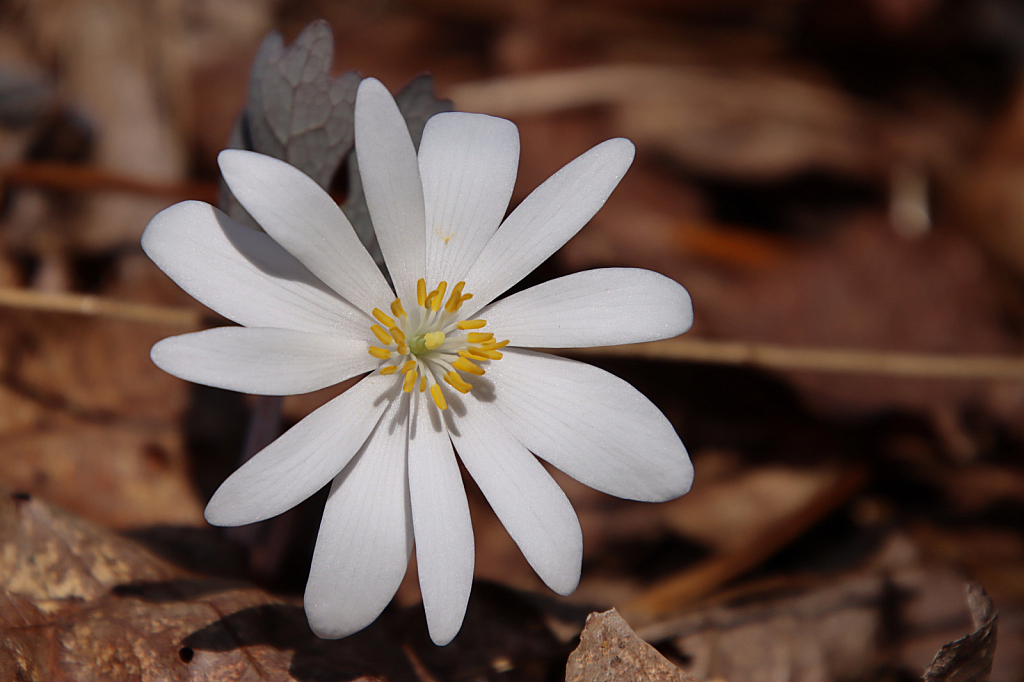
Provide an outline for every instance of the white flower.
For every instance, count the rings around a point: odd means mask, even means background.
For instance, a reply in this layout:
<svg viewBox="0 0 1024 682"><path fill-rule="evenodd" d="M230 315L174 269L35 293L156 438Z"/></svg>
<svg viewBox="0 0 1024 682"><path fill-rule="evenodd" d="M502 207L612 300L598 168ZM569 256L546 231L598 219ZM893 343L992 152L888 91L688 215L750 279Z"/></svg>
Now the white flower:
<svg viewBox="0 0 1024 682"><path fill-rule="evenodd" d="M633 500L664 501L688 491L693 471L683 445L662 412L626 382L593 366L525 349L533 347L580 347L649 341L678 335L691 325L690 297L676 282L650 271L622 268L594 270L562 277L494 302L576 233L601 207L632 161L634 148L625 138L606 141L574 160L535 190L503 221L516 175L520 140L515 125L503 119L466 113L442 113L428 120L418 156L397 106L381 82L369 78L360 84L355 111L356 148L371 218L395 288L391 289L337 205L310 178L279 160L246 151L226 150L218 157L226 183L266 234L240 225L203 202L181 202L154 217L141 240L145 251L160 268L200 302L239 324L165 339L151 351L155 364L183 379L253 394L284 395L313 391L369 371L360 382L298 423L236 471L217 491L205 512L210 523L226 526L248 524L285 512L334 479L320 528L304 601L310 626L321 637L343 637L365 627L379 615L399 587L415 544L420 584L431 638L440 645L452 640L462 624L473 576L475 542L455 451L541 579L560 595L572 592L579 581L582 550L581 529L570 503L536 456L596 490Z"/></svg>

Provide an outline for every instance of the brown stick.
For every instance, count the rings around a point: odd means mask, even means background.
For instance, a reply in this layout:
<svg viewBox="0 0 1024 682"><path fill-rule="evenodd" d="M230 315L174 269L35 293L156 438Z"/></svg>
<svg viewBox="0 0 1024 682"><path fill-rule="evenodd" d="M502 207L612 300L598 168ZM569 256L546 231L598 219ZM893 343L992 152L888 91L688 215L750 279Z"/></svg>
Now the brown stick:
<svg viewBox="0 0 1024 682"><path fill-rule="evenodd" d="M656 360L685 361L738 365L749 365L772 369L797 370L889 375L911 377L975 379L1024 379L1024 357L898 352L828 348L796 347L772 344L709 340L694 338L678 337L650 343L568 350L559 350L559 354L637 358Z"/></svg>
<svg viewBox="0 0 1024 682"><path fill-rule="evenodd" d="M0 307L107 317L137 322L195 328L203 325L203 316L200 312L182 308L127 302L97 296L66 293L39 292L31 290L12 288L0 288Z"/></svg>
<svg viewBox="0 0 1024 682"><path fill-rule="evenodd" d="M215 184L190 182L174 183L165 183L144 181L89 166L50 162L16 164L0 167L0 184L30 185L56 189L78 191L107 191L132 193L164 198L174 201L194 199L216 204L218 189Z"/></svg>
<svg viewBox="0 0 1024 682"><path fill-rule="evenodd" d="M641 344L577 349L558 349L553 351L563 355L591 357L601 356L664 361L683 361L755 366L774 369L909 376L925 378L995 379L1024 380L1024 358L1000 356L929 354L799 347L676 337L672 339ZM15 288L0 288L0 306L34 310L109 317L146 323L195 328L204 325L204 314L189 309L129 302L89 295L41 292Z"/></svg>

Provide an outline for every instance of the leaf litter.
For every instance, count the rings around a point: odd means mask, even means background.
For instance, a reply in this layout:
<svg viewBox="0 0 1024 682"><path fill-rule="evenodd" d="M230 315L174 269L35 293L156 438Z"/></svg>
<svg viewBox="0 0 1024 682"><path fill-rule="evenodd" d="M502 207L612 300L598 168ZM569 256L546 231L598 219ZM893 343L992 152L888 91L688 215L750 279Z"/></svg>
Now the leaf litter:
<svg viewBox="0 0 1024 682"><path fill-rule="evenodd" d="M6 311L0 335L0 485L8 487L0 504L0 676L30 679L392 679L397 680L560 679L603 639L585 626L586 614L616 607L657 654L618 622L614 644L581 675L589 679L635 679L622 662L648 661L665 675L727 680L1020 679L1024 664L1021 405L1020 382L898 381L618 359L597 362L632 381L670 416L698 463L692 496L659 507L612 500L553 472L581 515L586 551L582 586L566 601L547 595L477 490L467 481L478 540L478 580L464 633L447 649L428 644L414 579L372 628L340 643L317 640L309 632L298 600L318 515L315 501L254 543L201 527L202 501L239 458L251 400L188 388L148 365L148 347L170 331L145 324ZM277 12L255 5L229 23L228 0L188 12L171 3L152 16L98 12L114 33L154 37L128 65L164 64L156 87L126 80L148 102L163 87L181 136L152 163L209 149L208 130L229 130L240 109L234 144L287 158L346 201L345 213L368 234L350 133L354 71L379 76L394 89L414 136L431 114L457 106L512 115L521 129L523 157L516 197L580 151L612 135L632 135L641 145L637 163L595 221L544 268L541 277L608 264L653 267L680 280L694 294L700 336L870 348L1011 354L1020 349L1021 300L1015 246L1016 112L1009 90L984 74L1018 78L1005 59L995 70L961 58L958 69L979 69L972 89L939 67L943 88L896 52L885 59L904 65L882 77L857 55L855 38L884 51L892 41L873 31L915 28L939 41L913 45L937 65L977 39L963 9L923 3L915 15L895 13L884 3L862 3L845 15L826 3L778 9L777 23L744 8L702 2L678 13L614 2L514 14L503 3L412 2L368 13L356 6L301 0ZM192 305L135 250L139 224L105 220L67 192L11 187L0 246L5 285L80 291L167 305ZM74 46L75 25L30 14L9 20L24 35L21 61L46 65L50 54L74 55L83 68L60 76L74 94L110 72L110 55ZM101 150L131 131L144 151L169 127L151 108L136 111L146 124L109 134L123 108L90 108ZM172 49L169 26L199 26L233 50L276 26L250 65L195 39ZM286 401L286 426L331 397L329 391ZM998 645L994 612L972 587L970 608L962 596L970 578L983 584L1000 612ZM43 158L61 158L53 127L37 126ZM897 216L925 215L925 232L911 241ZM637 616L637 604L655 604L654 616ZM214 167L206 150L190 167ZM911 213L889 212L897 198Z"/></svg>

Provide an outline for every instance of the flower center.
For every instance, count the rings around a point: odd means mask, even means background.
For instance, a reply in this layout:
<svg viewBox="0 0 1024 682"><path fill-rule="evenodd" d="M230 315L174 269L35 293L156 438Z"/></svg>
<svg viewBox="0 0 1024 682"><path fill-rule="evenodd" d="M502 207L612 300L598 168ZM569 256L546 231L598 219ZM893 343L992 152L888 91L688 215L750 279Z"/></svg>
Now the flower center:
<svg viewBox="0 0 1024 682"><path fill-rule="evenodd" d="M438 379L442 379L452 388L464 394L473 389L462 374L483 375L485 370L480 363L502 359L501 349L510 341L496 341L493 334L480 331L487 323L483 319L461 320L458 311L473 295L462 293L466 282L459 282L453 288L447 302L443 304L448 282L441 281L435 290L427 293L425 280L421 278L417 284L417 305L408 314L398 297L390 306L393 317L375 307L372 315L380 324L371 324L371 331L384 347L370 346L369 355L384 361L378 371L384 375L401 372L403 391L410 392L417 387L420 392L430 391L432 398L439 409L446 410L447 404Z"/></svg>

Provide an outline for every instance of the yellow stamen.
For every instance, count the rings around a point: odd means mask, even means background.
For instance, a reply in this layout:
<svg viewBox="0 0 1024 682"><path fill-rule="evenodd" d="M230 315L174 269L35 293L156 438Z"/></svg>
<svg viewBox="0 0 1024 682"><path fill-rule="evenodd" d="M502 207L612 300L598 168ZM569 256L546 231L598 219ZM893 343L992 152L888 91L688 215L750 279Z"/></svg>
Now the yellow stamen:
<svg viewBox="0 0 1024 682"><path fill-rule="evenodd" d="M425 307L426 297L427 294L426 289L426 284L424 279L420 278L417 283L417 301L420 307Z"/></svg>
<svg viewBox="0 0 1024 682"><path fill-rule="evenodd" d="M434 350L445 342L445 336L443 332L430 332L424 335L424 345L429 350Z"/></svg>
<svg viewBox="0 0 1024 682"><path fill-rule="evenodd" d="M400 297L391 303L390 307L393 313L396 317L405 318L407 317L406 313L402 305Z"/></svg>
<svg viewBox="0 0 1024 682"><path fill-rule="evenodd" d="M447 281L441 281L438 285L437 289L433 291L428 299L428 306L433 312L437 312L440 308L444 296L447 289Z"/></svg>
<svg viewBox="0 0 1024 682"><path fill-rule="evenodd" d="M475 348L468 349L468 353L472 356L471 359L484 360L499 360L504 356L500 353L492 350L486 350Z"/></svg>
<svg viewBox="0 0 1024 682"><path fill-rule="evenodd" d="M392 338L383 328L375 324L371 326L371 330L378 340L383 344L390 345L395 342Z"/></svg>
<svg viewBox="0 0 1024 682"><path fill-rule="evenodd" d="M403 384L403 392L410 393L413 389L415 385L417 377L417 371L411 371L405 374L405 378Z"/></svg>
<svg viewBox="0 0 1024 682"><path fill-rule="evenodd" d="M426 376L422 376L420 380L419 392L423 393L426 389L427 383Z"/></svg>
<svg viewBox="0 0 1024 682"><path fill-rule="evenodd" d="M395 340L396 344L404 344L406 340L405 334L398 327L392 326L388 331Z"/></svg>
<svg viewBox="0 0 1024 682"><path fill-rule="evenodd" d="M409 352L409 347L405 343L401 343L398 349L398 353L401 355L407 355Z"/></svg>
<svg viewBox="0 0 1024 682"><path fill-rule="evenodd" d="M485 343L493 341L494 335L491 333L472 332L467 335L467 341L470 343Z"/></svg>
<svg viewBox="0 0 1024 682"><path fill-rule="evenodd" d="M386 350L382 348L374 347L371 346L369 349L369 354L374 357L385 360L391 358L391 351Z"/></svg>
<svg viewBox="0 0 1024 682"><path fill-rule="evenodd" d="M445 310L449 313L453 313L457 311L461 305L462 302L461 295L466 282L460 281L454 286L448 302L445 306Z"/></svg>
<svg viewBox="0 0 1024 682"><path fill-rule="evenodd" d="M380 368L380 374L385 375L391 375L398 371L398 367L394 365L390 365Z"/></svg>
<svg viewBox="0 0 1024 682"><path fill-rule="evenodd" d="M453 371L444 375L444 380L450 385L458 391L464 394L470 392L472 385L464 381L457 372Z"/></svg>
<svg viewBox="0 0 1024 682"><path fill-rule="evenodd" d="M500 342L486 343L480 345L479 348L482 350L497 350L506 347L510 342L510 340L505 340Z"/></svg>
<svg viewBox="0 0 1024 682"><path fill-rule="evenodd" d="M409 372L415 368L417 364L415 360L409 360L402 366L401 373L405 373Z"/></svg>
<svg viewBox="0 0 1024 682"><path fill-rule="evenodd" d="M447 404L443 395L441 388L438 384L434 384L431 388L430 391L436 405L440 410L444 410L447 408Z"/></svg>
<svg viewBox="0 0 1024 682"><path fill-rule="evenodd" d="M458 322L456 326L459 330L480 329L486 325L486 321L481 319L475 320L466 320Z"/></svg>
<svg viewBox="0 0 1024 682"><path fill-rule="evenodd" d="M377 319L383 326L387 328L396 326L395 320L388 316L382 311L378 308L374 308L372 312L373 317Z"/></svg>
<svg viewBox="0 0 1024 682"><path fill-rule="evenodd" d="M483 369L464 357L460 357L451 363L452 367L455 369L479 376L485 373Z"/></svg>

